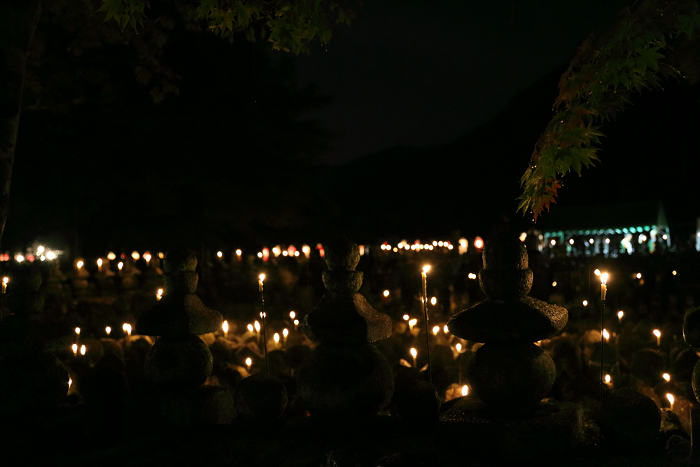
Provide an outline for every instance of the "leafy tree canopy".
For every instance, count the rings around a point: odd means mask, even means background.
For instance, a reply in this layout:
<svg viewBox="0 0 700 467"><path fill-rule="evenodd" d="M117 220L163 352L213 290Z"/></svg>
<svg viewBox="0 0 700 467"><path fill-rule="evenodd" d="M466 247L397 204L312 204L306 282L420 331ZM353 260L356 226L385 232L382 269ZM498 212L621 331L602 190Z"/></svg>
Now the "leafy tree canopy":
<svg viewBox="0 0 700 467"><path fill-rule="evenodd" d="M528 167L521 179L522 192L518 209L525 214L530 210L535 220L554 203L565 174L573 170L580 176L583 168L593 166L599 159L597 155L602 134L600 123L611 119L629 103L632 94L646 88L659 87L665 78L683 76L669 58L678 49L697 35L700 25L700 12L697 0L668 1L664 0L644 0L634 7L623 10L617 23L609 32L598 37L591 36L581 46L559 83L559 95L554 104L555 114L537 142Z"/></svg>

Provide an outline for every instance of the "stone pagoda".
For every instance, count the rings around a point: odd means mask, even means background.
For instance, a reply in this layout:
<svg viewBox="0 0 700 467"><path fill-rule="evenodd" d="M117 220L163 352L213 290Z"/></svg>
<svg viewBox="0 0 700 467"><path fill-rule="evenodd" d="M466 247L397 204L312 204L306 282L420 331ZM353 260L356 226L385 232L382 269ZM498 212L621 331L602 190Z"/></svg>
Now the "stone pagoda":
<svg viewBox="0 0 700 467"><path fill-rule="evenodd" d="M312 416L343 418L351 418L375 414L388 404L393 392L393 373L385 357L370 343L389 337L392 331L392 323L389 317L374 310L359 291L363 278L363 273L355 270L360 259L359 247L344 237L339 237L329 244L325 251L325 258L329 271L323 272L323 281L326 292L316 308L304 318L304 331L311 340L319 344L302 365L298 373L299 392Z"/></svg>
<svg viewBox="0 0 700 467"><path fill-rule="evenodd" d="M214 332L221 328L222 318L220 313L206 307L195 293L198 282L198 275L196 271L197 260L193 252L186 249L170 251L164 260L164 294L161 300L137 322L135 330L137 334L155 336L157 340L148 353L145 362L145 377L155 388L134 394L129 402L129 409L135 425L156 423L171 428L179 428L231 422L235 413L231 391L221 387L203 385L213 370L213 358L209 349L198 335Z"/></svg>
<svg viewBox="0 0 700 467"><path fill-rule="evenodd" d="M560 332L567 323L568 313L566 309L527 296L532 286L533 273L528 267L528 258L525 244L514 235L504 232L496 235L486 242L483 252L483 268L479 274L480 286L488 298L451 318L447 325L452 334L470 341L484 343L475 353L467 365L467 378L476 397L464 399L443 415L441 427L447 441L468 436L494 449L483 454L504 458L513 456L538 458L558 455L576 447L581 437L581 418L578 407L573 404L541 403L553 385L556 373L554 361L535 342L548 338Z"/></svg>

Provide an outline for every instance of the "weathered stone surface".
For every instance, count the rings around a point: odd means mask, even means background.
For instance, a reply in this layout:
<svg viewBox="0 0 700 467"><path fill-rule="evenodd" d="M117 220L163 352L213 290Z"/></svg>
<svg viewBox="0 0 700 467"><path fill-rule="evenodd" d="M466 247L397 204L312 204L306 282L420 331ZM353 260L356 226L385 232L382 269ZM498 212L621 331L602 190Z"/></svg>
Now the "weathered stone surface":
<svg viewBox="0 0 700 467"><path fill-rule="evenodd" d="M628 388L621 388L604 400L597 416L597 420L602 434L606 442L613 444L619 444L627 446L641 446L651 442L659 431L661 424L661 416L658 408L652 399Z"/></svg>
<svg viewBox="0 0 700 467"><path fill-rule="evenodd" d="M488 404L491 409L500 413L517 414L532 410L549 393L556 375L556 368L550 356L539 347L531 343L518 345L506 345L487 343L478 349L467 366L467 375L470 385L478 397Z"/></svg>
<svg viewBox="0 0 700 467"><path fill-rule="evenodd" d="M196 290L198 283L198 274L193 271L182 271L180 272L166 273L163 277L164 291L164 295L175 294L179 293L184 294L193 294Z"/></svg>
<svg viewBox="0 0 700 467"><path fill-rule="evenodd" d="M568 313L565 308L547 303L530 297L526 297L516 300L500 301L488 299L452 317L447 324L451 333L464 339L479 342L502 342L521 343L538 341L552 336L561 331L568 321Z"/></svg>
<svg viewBox="0 0 700 467"><path fill-rule="evenodd" d="M370 343L358 347L344 348L319 345L303 363L298 373L299 393L312 415L342 417L357 417L376 413L389 403L393 392L393 375L390 367L384 356Z"/></svg>
<svg viewBox="0 0 700 467"><path fill-rule="evenodd" d="M246 420L272 420L280 418L283 414L286 408L288 401L287 391L282 381L271 375L259 373L242 380L237 386L234 397L235 408L239 418Z"/></svg>
<svg viewBox="0 0 700 467"><path fill-rule="evenodd" d="M510 300L525 297L531 290L533 279L533 273L531 269L515 270L500 270L482 269L479 273L479 280L481 288L489 299Z"/></svg>
<svg viewBox="0 0 700 467"><path fill-rule="evenodd" d="M147 354L144 367L146 377L162 390L177 390L193 388L203 384L211 374L213 367L213 358L209 349L199 337L189 334L190 335L162 337L153 345Z"/></svg>
<svg viewBox="0 0 700 467"><path fill-rule="evenodd" d="M486 240L484 247L482 256L484 269L495 270L523 270L528 268L528 257L526 248L524 243L520 241L516 235L506 232L500 232Z"/></svg>
<svg viewBox="0 0 700 467"><path fill-rule="evenodd" d="M464 454L464 443L467 439L471 445L481 447L468 452L469 459L476 459L487 462L483 465L495 465L498 460L512 460L514 465L521 465L523 460L531 460L538 463L547 459L555 459L561 461L570 457L583 441L584 431L582 408L578 404L542 402L534 412L523 418L502 417L496 416L484 402L477 398L461 398L451 408L440 416L440 423L436 425L435 441L442 448Z"/></svg>
<svg viewBox="0 0 700 467"><path fill-rule="evenodd" d="M304 331L311 341L323 344L344 346L353 345L360 345L367 342L372 342L389 337L392 331L392 323L390 317L374 310L362 295L355 293L352 298L343 295L329 294L324 295L316 308L304 318Z"/></svg>
<svg viewBox="0 0 700 467"><path fill-rule="evenodd" d="M345 236L339 236L327 245L326 249L325 260L330 271L341 270L339 271L355 270L360 259L359 247L355 243L351 242Z"/></svg>
<svg viewBox="0 0 700 467"><path fill-rule="evenodd" d="M195 254L191 250L184 248L180 248L169 251L163 260L163 267L166 274L171 273L189 271L195 271L197 264L197 259Z"/></svg>
<svg viewBox="0 0 700 467"><path fill-rule="evenodd" d="M204 334L217 331L221 328L223 319L220 313L210 309L203 304L196 294L173 294L166 295L150 310L141 317L136 324L135 331L138 334L156 336L177 336L187 334Z"/></svg>
<svg viewBox="0 0 700 467"><path fill-rule="evenodd" d="M690 345L694 347L700 348L700 307L696 307L688 310L684 316L683 327L683 333L685 341Z"/></svg>
<svg viewBox="0 0 700 467"><path fill-rule="evenodd" d="M358 292L362 284L363 274L361 271L323 271L322 276L324 286L329 292L341 295L352 295Z"/></svg>

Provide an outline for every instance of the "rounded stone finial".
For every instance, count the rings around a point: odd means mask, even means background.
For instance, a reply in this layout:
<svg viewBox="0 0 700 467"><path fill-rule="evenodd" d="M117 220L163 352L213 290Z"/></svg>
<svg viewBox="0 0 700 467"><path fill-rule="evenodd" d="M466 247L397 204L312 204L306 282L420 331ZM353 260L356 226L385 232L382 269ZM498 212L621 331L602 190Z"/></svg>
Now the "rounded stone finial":
<svg viewBox="0 0 700 467"><path fill-rule="evenodd" d="M164 270L165 274L189 271L195 271L197 264L197 258L193 251L186 248L177 248L167 253L163 261Z"/></svg>
<svg viewBox="0 0 700 467"><path fill-rule="evenodd" d="M338 270L342 270L346 271L351 270L355 270L360 260L360 254L358 245L350 241L345 236L339 236L327 245L325 259L330 271Z"/></svg>
<svg viewBox="0 0 700 467"><path fill-rule="evenodd" d="M483 268L495 270L519 270L528 269L528 256L525 244L515 235L509 232L500 232L486 240L483 252Z"/></svg>

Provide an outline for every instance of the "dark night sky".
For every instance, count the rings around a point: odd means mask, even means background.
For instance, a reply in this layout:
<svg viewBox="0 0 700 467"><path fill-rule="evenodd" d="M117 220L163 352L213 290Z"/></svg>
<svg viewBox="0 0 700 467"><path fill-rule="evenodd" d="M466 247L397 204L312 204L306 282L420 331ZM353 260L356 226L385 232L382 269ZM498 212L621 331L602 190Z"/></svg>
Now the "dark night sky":
<svg viewBox="0 0 700 467"><path fill-rule="evenodd" d="M455 139L496 116L515 94L527 88L557 67L565 66L573 55L577 46L592 32L608 26L627 2L616 0L577 0L483 1L369 0L359 11L359 16L350 27L337 27L327 48L316 45L310 54L297 59L297 74L301 84L316 82L321 90L335 97L331 105L308 115L320 120L327 128L339 134L332 150L324 159L328 164L335 164L399 144L411 146L442 144Z"/></svg>

